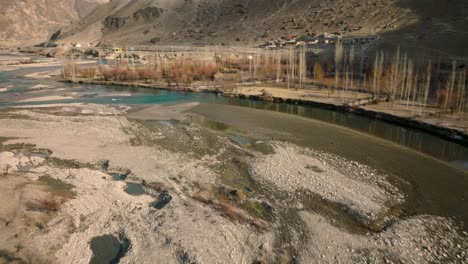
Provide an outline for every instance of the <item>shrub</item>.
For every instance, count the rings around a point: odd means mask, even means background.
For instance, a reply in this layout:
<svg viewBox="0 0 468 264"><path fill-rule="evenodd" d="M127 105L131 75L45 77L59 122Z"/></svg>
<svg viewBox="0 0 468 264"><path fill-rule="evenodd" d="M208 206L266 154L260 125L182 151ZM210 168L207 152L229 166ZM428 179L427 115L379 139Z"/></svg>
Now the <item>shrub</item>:
<svg viewBox="0 0 468 264"><path fill-rule="evenodd" d="M161 72L156 70L157 69L143 68L139 68L135 70L138 74L138 77L143 80L150 80L157 81L161 79L162 78L162 74Z"/></svg>
<svg viewBox="0 0 468 264"><path fill-rule="evenodd" d="M323 67L320 62L315 62L314 67L314 79L318 81L323 81L325 77L325 73Z"/></svg>
<svg viewBox="0 0 468 264"><path fill-rule="evenodd" d="M242 210L235 207L231 205L229 200L225 199L220 199L219 202L220 211L227 217L234 221L239 221L237 222L244 221L248 221L248 217Z"/></svg>
<svg viewBox="0 0 468 264"><path fill-rule="evenodd" d="M78 76L84 78L95 78L97 77L98 69L95 67L82 67L78 68Z"/></svg>
<svg viewBox="0 0 468 264"><path fill-rule="evenodd" d="M135 81L139 79L139 73L135 70L131 69L128 67L117 66L117 67L103 69L102 72L103 78L107 81Z"/></svg>
<svg viewBox="0 0 468 264"><path fill-rule="evenodd" d="M260 64L257 70L257 79L261 81L262 80L271 80L276 78L277 72L278 64Z"/></svg>
<svg viewBox="0 0 468 264"><path fill-rule="evenodd" d="M73 62L69 62L69 63L64 64L61 75L62 75L62 78L69 80L74 80L77 76L78 72L78 68L77 64Z"/></svg>
<svg viewBox="0 0 468 264"><path fill-rule="evenodd" d="M42 211L58 211L66 201L67 200L63 197L58 196L53 194L49 194L48 196L44 198L37 201L36 208Z"/></svg>

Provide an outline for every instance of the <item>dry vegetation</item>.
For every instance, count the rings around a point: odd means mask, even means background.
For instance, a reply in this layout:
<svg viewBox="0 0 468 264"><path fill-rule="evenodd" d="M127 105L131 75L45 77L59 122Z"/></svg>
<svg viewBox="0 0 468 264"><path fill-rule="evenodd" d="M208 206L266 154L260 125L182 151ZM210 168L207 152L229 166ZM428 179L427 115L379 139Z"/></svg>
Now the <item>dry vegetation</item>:
<svg viewBox="0 0 468 264"><path fill-rule="evenodd" d="M396 102L406 105L406 110L411 111L412 115L422 115L428 107L441 114L449 114L458 113L464 118L466 114L466 102L467 98L466 87L466 65L462 64L458 66L456 62L448 63L434 63L430 61L414 63L408 55L401 52L399 48L394 53L386 53L380 50L373 57L373 63L365 65L362 56L358 59L354 47L346 48L338 42L335 52L335 61L333 65L328 62L323 63L316 60L314 67L314 80L327 84L327 76L333 68L335 81L333 86L328 85L331 93L350 90L363 90L373 95L373 103L377 104L383 101L388 102L389 107L393 108ZM329 69L324 75L324 68Z"/></svg>
<svg viewBox="0 0 468 264"><path fill-rule="evenodd" d="M216 73L220 71L217 64L213 63L202 63L182 60L178 60L167 62L161 60L160 62L150 63L143 65L134 65L136 64L123 61L119 62L114 65L110 65L94 67L81 67L72 62L65 65L62 72L63 78L71 80L84 79L101 79L106 81L125 82L142 82L149 83L162 81L166 82L168 86L175 85L177 86L182 85L188 86L194 81L213 81Z"/></svg>
<svg viewBox="0 0 468 264"><path fill-rule="evenodd" d="M51 211L58 211L66 201L66 199L62 197L55 195L52 194L47 197L43 199L38 202L40 206L46 210Z"/></svg>
<svg viewBox="0 0 468 264"><path fill-rule="evenodd" d="M215 209L220 212L223 216L232 220L233 221L245 223L249 224L261 231L266 229L268 225L265 221L255 216L249 215L249 213L242 209L241 210L242 205L249 202L246 197L241 194L234 197L230 195L222 188L216 189L211 187L211 189L200 191L193 194L192 197L193 199L206 204L211 205Z"/></svg>
<svg viewBox="0 0 468 264"><path fill-rule="evenodd" d="M48 194L48 195L42 198L37 200L36 202L29 205L30 209L40 211L51 212L55 212L59 210L66 203L67 199L61 196L60 196L53 194Z"/></svg>
<svg viewBox="0 0 468 264"><path fill-rule="evenodd" d="M458 113L463 119L466 115L467 94L466 89L467 73L465 64L436 62L416 63L398 49L392 53L378 52L371 57L357 52L353 46L346 46L338 42L335 46L335 54L332 59L320 59L301 47L270 51L262 50L240 54L210 54L213 60L199 61L179 57L175 59L164 56L155 56L141 64L137 63L133 56L123 56L114 65L101 65L94 67L80 67L72 62L64 66L63 75L65 79L75 80L79 78L121 82L165 83L169 86L191 86L194 82L209 83L215 81L227 91L234 91L238 85L246 85L256 82L266 83L285 88L306 89L310 87L320 87L328 89L328 96L342 97L343 104L350 99L348 91L352 92L356 91L369 93L370 103L378 104L383 101L388 102L391 109L398 102L414 115L423 115L426 109L432 109L432 113L447 114Z"/></svg>

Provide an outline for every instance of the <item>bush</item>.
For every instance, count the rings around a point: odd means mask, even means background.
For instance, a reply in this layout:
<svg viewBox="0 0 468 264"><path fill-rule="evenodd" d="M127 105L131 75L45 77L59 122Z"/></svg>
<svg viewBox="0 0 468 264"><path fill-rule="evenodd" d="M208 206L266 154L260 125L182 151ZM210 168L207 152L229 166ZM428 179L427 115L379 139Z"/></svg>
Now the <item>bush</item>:
<svg viewBox="0 0 468 264"><path fill-rule="evenodd" d="M143 80L150 80L157 81L161 79L162 78L162 74L161 72L154 69L146 68L140 68L135 70L138 74L138 77Z"/></svg>
<svg viewBox="0 0 468 264"><path fill-rule="evenodd" d="M95 67L82 67L78 68L78 76L84 78L92 78L92 79L96 78L98 73L98 69Z"/></svg>
<svg viewBox="0 0 468 264"><path fill-rule="evenodd" d="M35 209L41 211L58 211L66 201L67 200L63 197L58 196L53 194L49 194L48 196L42 199L38 200L36 204L34 205L32 209Z"/></svg>
<svg viewBox="0 0 468 264"><path fill-rule="evenodd" d="M276 79L276 77L278 69L278 64L260 64L257 70L257 80L262 81L267 80L271 80Z"/></svg>
<svg viewBox="0 0 468 264"><path fill-rule="evenodd" d="M168 65L164 74L159 70L153 66L149 66L133 69L124 63L117 66L109 67L102 69L101 73L104 80L109 81L129 81L127 82L142 80L149 80L158 81L165 78L169 85L176 82L176 86L183 82L186 85L190 85L194 80L201 81L209 80L213 81L220 68L214 63L203 64L190 61L175 61ZM93 76L93 69L82 69L82 75Z"/></svg>
<svg viewBox="0 0 468 264"><path fill-rule="evenodd" d="M72 80L76 78L78 73L79 68L76 63L72 62L68 62L70 63L66 63L63 67L61 75L63 76L61 77L68 80Z"/></svg>
<svg viewBox="0 0 468 264"><path fill-rule="evenodd" d="M112 68L107 68L103 70L102 71L103 78L107 81L137 81L139 78L139 74L135 69L135 71L131 69L128 67L117 66Z"/></svg>
<svg viewBox="0 0 468 264"><path fill-rule="evenodd" d="M325 73L323 67L320 62L315 62L314 67L314 79L317 81L323 81L325 78Z"/></svg>

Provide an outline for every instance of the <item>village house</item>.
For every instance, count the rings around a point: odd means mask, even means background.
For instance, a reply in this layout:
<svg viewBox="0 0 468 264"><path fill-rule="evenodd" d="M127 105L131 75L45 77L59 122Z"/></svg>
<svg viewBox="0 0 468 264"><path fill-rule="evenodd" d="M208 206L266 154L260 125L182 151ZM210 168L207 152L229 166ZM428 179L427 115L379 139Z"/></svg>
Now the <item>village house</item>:
<svg viewBox="0 0 468 264"><path fill-rule="evenodd" d="M360 45L365 44L378 40L380 37L376 35L372 36L356 36L342 37L341 39L343 44L346 45Z"/></svg>
<svg viewBox="0 0 468 264"><path fill-rule="evenodd" d="M316 37L313 37L308 35L304 35L299 37L291 36L292 35L282 36L279 40L273 41L268 41L256 47L271 50L272 50L287 46L307 46L311 48L325 48L329 45L335 45L339 40L344 45L363 45L380 39L379 35L361 36L343 36L340 34L330 34L326 32Z"/></svg>

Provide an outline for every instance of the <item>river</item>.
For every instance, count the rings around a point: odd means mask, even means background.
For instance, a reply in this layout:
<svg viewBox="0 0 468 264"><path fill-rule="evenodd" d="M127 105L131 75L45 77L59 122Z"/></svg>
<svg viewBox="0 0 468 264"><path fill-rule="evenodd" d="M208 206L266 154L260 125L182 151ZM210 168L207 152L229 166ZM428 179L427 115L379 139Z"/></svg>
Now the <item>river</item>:
<svg viewBox="0 0 468 264"><path fill-rule="evenodd" d="M0 109L15 106L67 103L89 103L98 104L141 105L175 104L185 102L197 102L201 103L188 111L192 114L193 122L211 129L224 132L243 144L253 141L258 142L265 139L272 139L328 153L369 166L384 174L389 175L389 181L396 186L404 193L406 202L404 216L428 214L447 217L453 219L468 231L468 204L467 200L468 188L468 148L451 141L423 131L351 113L347 113L308 106L262 102L235 98L227 98L209 93L194 93L127 87L107 86L75 85L60 83L50 79L38 79L24 77L30 73L57 70L57 67L19 69L7 72L0 72L0 88L5 87L5 91L0 91ZM47 96L61 96L66 95L68 99L47 100ZM26 102L20 102L24 100L42 97L46 99ZM38 85L45 85L46 89L33 89Z"/></svg>

